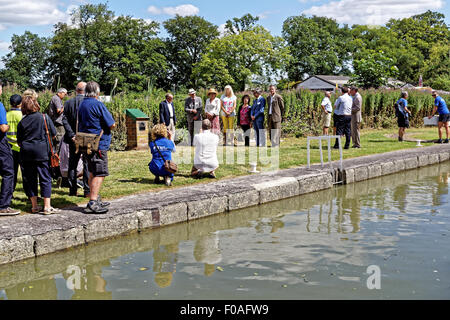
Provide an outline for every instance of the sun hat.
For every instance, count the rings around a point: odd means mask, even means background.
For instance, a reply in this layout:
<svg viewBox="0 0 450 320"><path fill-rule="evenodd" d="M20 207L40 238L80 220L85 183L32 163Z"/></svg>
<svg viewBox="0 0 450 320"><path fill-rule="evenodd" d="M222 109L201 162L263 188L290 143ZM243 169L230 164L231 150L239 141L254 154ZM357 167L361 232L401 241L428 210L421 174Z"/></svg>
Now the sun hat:
<svg viewBox="0 0 450 320"><path fill-rule="evenodd" d="M194 94L196 94L196 91L194 89L190 89L188 93L189 95Z"/></svg>
<svg viewBox="0 0 450 320"><path fill-rule="evenodd" d="M218 93L214 88L210 88L207 94L207 96L210 96L210 94L214 94L213 93L217 95Z"/></svg>

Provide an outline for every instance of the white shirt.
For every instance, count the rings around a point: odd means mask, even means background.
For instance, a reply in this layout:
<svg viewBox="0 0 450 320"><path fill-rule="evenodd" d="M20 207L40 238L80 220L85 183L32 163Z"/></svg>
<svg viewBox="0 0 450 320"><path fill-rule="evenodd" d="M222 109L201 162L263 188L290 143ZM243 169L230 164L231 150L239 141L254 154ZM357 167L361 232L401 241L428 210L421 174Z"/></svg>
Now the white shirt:
<svg viewBox="0 0 450 320"><path fill-rule="evenodd" d="M271 94L271 100L270 98L271 101L269 109L269 115L272 115L272 107L274 100L274 95L272 96Z"/></svg>
<svg viewBox="0 0 450 320"><path fill-rule="evenodd" d="M353 99L347 93L342 95L337 99L337 100L335 104L335 114L340 115L342 115L351 116L352 112Z"/></svg>
<svg viewBox="0 0 450 320"><path fill-rule="evenodd" d="M194 167L203 172L208 173L216 170L219 166L217 155L217 147L219 143L219 139L218 135L214 134L209 129L196 135L195 135L193 143L195 150L194 163Z"/></svg>
<svg viewBox="0 0 450 320"><path fill-rule="evenodd" d="M173 118L174 116L174 114L173 103L169 103L166 99L166 101L168 105L169 110L170 118Z"/></svg>
<svg viewBox="0 0 450 320"><path fill-rule="evenodd" d="M327 97L325 97L322 102L321 104L328 113L331 113L333 111L332 106L332 104L329 98Z"/></svg>
<svg viewBox="0 0 450 320"><path fill-rule="evenodd" d="M219 115L221 108L221 104L220 99L216 98L211 102L210 98L209 97L206 101L205 108L205 112L208 113L218 116L220 116Z"/></svg>

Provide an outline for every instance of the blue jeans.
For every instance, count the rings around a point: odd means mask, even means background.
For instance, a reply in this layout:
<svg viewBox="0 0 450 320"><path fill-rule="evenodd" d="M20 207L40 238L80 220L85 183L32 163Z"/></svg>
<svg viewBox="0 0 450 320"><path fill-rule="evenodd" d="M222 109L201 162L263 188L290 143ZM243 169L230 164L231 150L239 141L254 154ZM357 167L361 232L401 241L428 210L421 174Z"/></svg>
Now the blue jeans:
<svg viewBox="0 0 450 320"><path fill-rule="evenodd" d="M265 147L266 145L266 141L264 123L264 116L256 118L253 122L256 136L256 145L259 147Z"/></svg>

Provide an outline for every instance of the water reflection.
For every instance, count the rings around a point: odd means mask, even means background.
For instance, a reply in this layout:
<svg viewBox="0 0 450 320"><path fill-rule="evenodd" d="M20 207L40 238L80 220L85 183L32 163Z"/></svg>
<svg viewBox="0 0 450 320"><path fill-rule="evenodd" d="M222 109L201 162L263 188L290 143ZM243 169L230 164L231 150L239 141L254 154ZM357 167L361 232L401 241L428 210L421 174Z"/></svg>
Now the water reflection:
<svg viewBox="0 0 450 320"><path fill-rule="evenodd" d="M176 267L178 258L177 254L178 252L178 244L167 245L161 246L157 248L153 251L153 262L154 260L153 272L155 273L154 280L157 285L161 288L165 288L170 286L173 280L173 276L176 271Z"/></svg>
<svg viewBox="0 0 450 320"><path fill-rule="evenodd" d="M416 237L433 236L417 233L417 224L429 221L429 217L423 217L424 212L445 213L441 206L448 204L448 189L450 165L444 164L437 167L430 167L341 187L252 208L146 232L122 238L5 266L0 266L0 299L110 299L114 297L145 298L168 291L169 297L179 297L180 291L191 295L194 290L204 290L212 295L205 296L213 298L214 292L205 290L210 286L216 288L212 282L224 275L221 265L234 270L231 278L220 281L290 281L295 284L304 282L297 275L306 270L320 270L329 276L329 268L334 267L343 272L352 268L366 266L368 261L375 256L381 259L395 255L402 245L400 239L406 234ZM247 276L252 268L269 272L267 275ZM439 224L448 231L448 214ZM341 286L336 284L333 288L327 287L321 297ZM311 281L307 284L319 286L320 281ZM276 291L270 298L282 297ZM189 284L194 278L196 285ZM224 289L230 288L220 282ZM443 239L448 244L448 237ZM149 283L146 288L142 283Z"/></svg>

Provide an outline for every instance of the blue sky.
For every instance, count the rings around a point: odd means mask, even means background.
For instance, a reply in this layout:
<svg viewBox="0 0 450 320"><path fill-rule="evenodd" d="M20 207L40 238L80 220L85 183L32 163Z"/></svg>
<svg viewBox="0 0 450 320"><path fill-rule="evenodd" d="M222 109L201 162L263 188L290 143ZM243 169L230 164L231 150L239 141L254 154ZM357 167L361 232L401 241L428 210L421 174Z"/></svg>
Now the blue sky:
<svg viewBox="0 0 450 320"><path fill-rule="evenodd" d="M283 21L289 16L302 14L334 17L338 22L352 24L383 24L390 18L401 18L424 12L429 9L434 11L438 11L446 15L446 20L450 25L450 0L305 0L273 0L269 1L245 0L208 1L204 0L151 0L137 1L109 0L109 7L118 15L131 15L138 18L150 19L156 21L161 22L172 17L177 13L181 15L190 15L197 14L203 17L219 26L224 24L228 19L241 16L247 12L261 17L260 23L276 35L281 35ZM106 1L86 0L0 0L0 57L7 53L10 40L13 34L22 34L26 30L45 36L51 35L54 23L61 21L67 21L70 9L83 3L102 3Z"/></svg>

